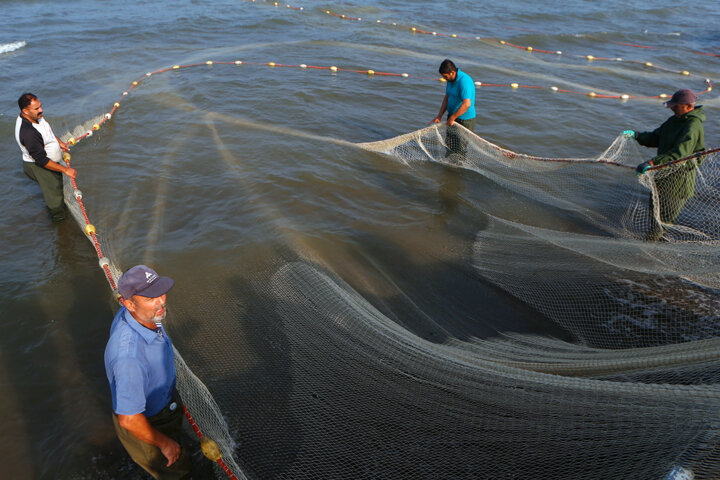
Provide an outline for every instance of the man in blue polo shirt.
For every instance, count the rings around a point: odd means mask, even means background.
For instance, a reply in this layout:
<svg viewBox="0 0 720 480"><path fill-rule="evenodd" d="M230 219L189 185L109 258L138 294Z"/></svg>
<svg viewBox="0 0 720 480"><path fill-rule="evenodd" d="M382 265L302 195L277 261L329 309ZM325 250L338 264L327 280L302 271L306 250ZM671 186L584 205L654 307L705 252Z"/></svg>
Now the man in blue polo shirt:
<svg viewBox="0 0 720 480"><path fill-rule="evenodd" d="M447 127L446 143L449 150L448 155L452 153L463 155L467 152L467 141L461 138L453 126L455 122L459 123L469 130L474 131L476 118L475 101L475 86L471 77L463 71L459 70L451 60L445 59L439 67L439 72L446 81L446 94L438 114L431 123L441 123L443 114L447 111Z"/></svg>
<svg viewBox="0 0 720 480"><path fill-rule="evenodd" d="M160 277L155 271L144 265L138 265L125 272L118 283L118 291L122 297L122 306L114 318L104 356L106 372L110 385L114 413L113 420L119 439L134 461L157 479L190 479L190 464L188 456L180 444L183 408L175 387L176 381L173 347L162 325L166 312L166 294L175 284L170 277Z"/></svg>

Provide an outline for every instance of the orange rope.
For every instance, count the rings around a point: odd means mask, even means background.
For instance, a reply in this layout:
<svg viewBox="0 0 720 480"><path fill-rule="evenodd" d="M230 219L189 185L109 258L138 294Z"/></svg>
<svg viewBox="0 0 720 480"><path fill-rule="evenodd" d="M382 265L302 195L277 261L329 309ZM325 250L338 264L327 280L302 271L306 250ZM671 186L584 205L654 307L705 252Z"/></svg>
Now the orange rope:
<svg viewBox="0 0 720 480"><path fill-rule="evenodd" d="M85 226L84 230L91 238L99 260L104 258L102 251L93 226L90 222L84 205L81 196L77 194L76 198L85 221ZM201 440L204 436L195 422L186 406L183 405L185 414L194 430ZM110 271L109 267L106 263L102 267L107 279L112 287L113 291L117 291L117 287ZM227 466L221 458L216 461L227 474L231 480L238 480L237 478ZM75 178L71 179L74 190L79 192ZM68 166L70 165L70 158L67 156L65 160ZM114 111L118 108L117 103L113 110ZM84 138L87 134L79 138ZM123 298L118 295L118 299ZM109 119L106 116L105 120Z"/></svg>
<svg viewBox="0 0 720 480"><path fill-rule="evenodd" d="M75 196L85 221L84 231L91 239L96 251L99 261L104 258L100 244L95 233L94 227L90 222L84 205L75 179L71 178L71 182L73 186L74 192L77 192ZM108 281L114 291L118 289L116 286L108 265L103 265L102 267ZM64 158L68 166L70 166L70 155Z"/></svg>
<svg viewBox="0 0 720 480"><path fill-rule="evenodd" d="M218 65L242 65L263 66L283 68L296 68L322 70L329 70L333 72L347 72L373 76L400 77L445 82L442 78L411 75L406 73L386 72L370 70L362 70L341 68L333 66L319 66L300 64L280 64L273 62L266 62L222 61L218 62L212 61L185 65L177 65L146 73L143 77L138 78L122 95L121 99L115 102L111 111L105 115L102 121L93 126L93 130L97 130L108 121L119 108L122 97L129 95L130 91L140 84L144 79L154 75L171 71L196 67ZM636 95L618 95L598 94L594 92L583 92L564 89L556 87L548 87L532 85L521 85L516 83L498 84L475 82L476 88L487 87L505 87L541 90L548 90L570 94L583 95L593 98L618 99L626 100L631 99L648 99L657 98L661 99L668 98L668 94L650 95L646 96ZM83 139L92 135L92 130L79 136L68 140L68 144L72 146ZM706 89L697 94L709 93L712 89L711 80L705 79Z"/></svg>
<svg viewBox="0 0 720 480"><path fill-rule="evenodd" d="M720 54L707 53L703 52L691 52L698 55L712 56L715 57L720 57Z"/></svg>
<svg viewBox="0 0 720 480"><path fill-rule="evenodd" d="M71 178L75 196L83 216L85 223L84 231L91 239L107 279L112 287L113 291L117 292L117 287L110 271L108 263L103 264L102 260L105 258L95 231L95 227L91 224L79 190L75 179ZM192 417L187 407L183 406L185 414L194 430L201 440L204 436ZM216 461L222 468L231 480L238 480L237 478L227 466L221 458ZM116 102L110 114L107 114L104 119L93 127L94 130L99 130L100 126L110 119L112 115L119 107L119 102ZM74 140L73 144L85 137L92 135L92 132L88 132ZM71 158L69 155L65 157L65 161L69 167ZM130 88L134 88L140 82L136 80ZM118 300L123 299L118 293ZM166 69L161 71L168 71Z"/></svg>
<svg viewBox="0 0 720 480"><path fill-rule="evenodd" d="M185 405L183 405L185 415L189 422L199 439L202 439L204 436L191 415L189 411ZM220 457L216 462L220 465L229 477L233 480L238 480L237 478L227 466Z"/></svg>
<svg viewBox="0 0 720 480"><path fill-rule="evenodd" d="M636 48L651 49L658 49L659 47L648 46L635 44L625 43L623 42L611 41L611 43L619 45L627 46Z"/></svg>

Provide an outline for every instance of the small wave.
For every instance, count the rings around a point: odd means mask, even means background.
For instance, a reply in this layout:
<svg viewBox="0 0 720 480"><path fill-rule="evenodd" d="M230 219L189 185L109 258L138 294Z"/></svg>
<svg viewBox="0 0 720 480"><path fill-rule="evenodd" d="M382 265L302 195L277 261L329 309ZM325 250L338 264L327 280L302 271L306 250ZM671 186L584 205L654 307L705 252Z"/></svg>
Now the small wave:
<svg viewBox="0 0 720 480"><path fill-rule="evenodd" d="M4 44L0 44L0 54L11 52L19 49L24 47L27 43L24 41L18 41L20 42L15 42Z"/></svg>

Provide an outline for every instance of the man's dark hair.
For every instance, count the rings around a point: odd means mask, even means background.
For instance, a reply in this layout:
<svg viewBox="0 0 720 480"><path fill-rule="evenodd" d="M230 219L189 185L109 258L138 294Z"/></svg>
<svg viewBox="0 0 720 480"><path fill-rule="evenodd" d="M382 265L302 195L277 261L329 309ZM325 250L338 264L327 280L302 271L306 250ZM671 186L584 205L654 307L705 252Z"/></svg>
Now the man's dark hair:
<svg viewBox="0 0 720 480"><path fill-rule="evenodd" d="M31 93L24 93L19 97L18 102L19 109L22 110L27 107L31 104L33 100L37 100L37 96Z"/></svg>
<svg viewBox="0 0 720 480"><path fill-rule="evenodd" d="M449 74L458 70L456 66L451 60L447 59L445 59L441 64L439 68L439 73L442 74Z"/></svg>

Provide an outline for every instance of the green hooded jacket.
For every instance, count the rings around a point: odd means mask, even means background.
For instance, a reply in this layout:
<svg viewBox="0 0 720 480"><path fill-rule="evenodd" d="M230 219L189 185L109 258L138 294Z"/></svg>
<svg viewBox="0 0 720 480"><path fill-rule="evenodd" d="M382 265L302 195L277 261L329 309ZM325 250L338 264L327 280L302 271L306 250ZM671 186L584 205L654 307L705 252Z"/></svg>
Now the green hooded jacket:
<svg viewBox="0 0 720 480"><path fill-rule="evenodd" d="M653 165L661 165L690 155L705 150L703 122L706 118L701 105L680 117L672 116L654 131L637 133L636 140L642 145L648 147L657 147L657 154L652 160ZM678 174L657 177L656 182L661 198L688 198L692 196L695 190L696 174L695 167L701 163L702 157L689 161L684 166L670 167Z"/></svg>
<svg viewBox="0 0 720 480"><path fill-rule="evenodd" d="M706 118L701 105L679 118L673 115L654 131L637 133L636 140L642 145L648 147L657 147L657 156L652 159L653 165L660 165L705 150L704 141L704 132L703 123Z"/></svg>

